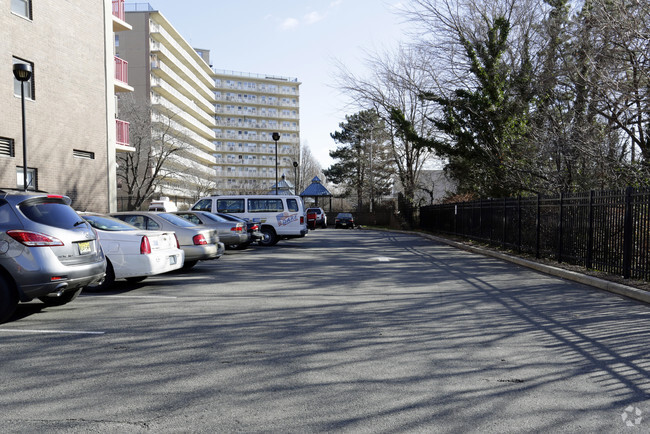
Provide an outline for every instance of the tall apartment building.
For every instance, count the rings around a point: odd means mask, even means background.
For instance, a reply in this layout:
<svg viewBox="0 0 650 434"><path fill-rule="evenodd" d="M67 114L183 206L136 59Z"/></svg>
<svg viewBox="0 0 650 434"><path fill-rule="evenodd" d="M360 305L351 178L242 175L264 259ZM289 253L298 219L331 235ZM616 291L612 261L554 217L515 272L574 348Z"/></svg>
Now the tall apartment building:
<svg viewBox="0 0 650 434"><path fill-rule="evenodd" d="M29 188L65 194L71 197L76 208L108 212L116 208L115 152L131 151L128 140L128 125L116 118L115 93L133 90L127 85L126 65L114 57L115 33L131 29L120 14L124 0L38 0L0 0L0 27L3 33L0 43L1 63L7 66L0 82L0 188L23 188L23 145L21 99L21 83L13 77L9 66L18 63L30 64L33 74L25 86L25 142Z"/></svg>
<svg viewBox="0 0 650 434"><path fill-rule="evenodd" d="M182 149L169 157L165 164L166 178L155 195L168 196L178 203L190 203L198 197L213 192L221 193L268 192L275 183L275 144L271 134L276 131L281 135L278 141L278 176L293 174L293 161L299 161L299 84L296 79L221 71L212 68L209 50L193 48L163 15L148 4L139 3L127 5L126 21L132 26L132 31L120 36L117 51L120 57L129 62L129 82L135 89L135 97L139 104L149 106L153 109L151 129L153 135L162 128L169 128Z"/></svg>
<svg viewBox="0 0 650 434"><path fill-rule="evenodd" d="M276 182L276 151L272 133L277 132L281 135L277 143L278 171L278 181L283 175L293 180L293 161L299 162L300 149L299 106L299 84L298 79L257 74L250 74L215 70L216 128L216 175L219 182L219 191L226 193L244 192L249 193L265 193L271 191Z"/></svg>

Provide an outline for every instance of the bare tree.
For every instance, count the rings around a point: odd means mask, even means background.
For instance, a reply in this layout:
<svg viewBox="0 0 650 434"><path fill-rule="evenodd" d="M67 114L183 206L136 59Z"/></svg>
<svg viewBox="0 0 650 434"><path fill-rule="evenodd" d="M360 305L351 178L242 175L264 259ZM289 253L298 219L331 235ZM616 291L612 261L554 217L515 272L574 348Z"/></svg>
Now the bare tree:
<svg viewBox="0 0 650 434"><path fill-rule="evenodd" d="M158 187L167 182L175 172L168 164L170 157L182 151L186 146L184 136L172 127L174 123L175 113L161 113L153 109L151 105L137 100L133 96L129 95L120 99L120 116L130 122L129 135L131 144L136 150L132 152L122 152L117 155L117 178L122 190L126 195L128 210L137 210L152 197Z"/></svg>
<svg viewBox="0 0 650 434"><path fill-rule="evenodd" d="M374 72L368 77L357 76L340 63L338 67L337 87L352 100L351 106L362 110L370 108L374 109L386 126L393 160L406 198L412 202L418 183L418 176L424 164L432 155L428 149L417 146L402 135L398 135L390 113L397 107L422 135L430 135L430 123L426 121L431 105L420 98L421 93L429 87L431 78L427 70L423 68L422 56L426 54L415 48L401 47L394 52L371 56L367 61L367 66Z"/></svg>

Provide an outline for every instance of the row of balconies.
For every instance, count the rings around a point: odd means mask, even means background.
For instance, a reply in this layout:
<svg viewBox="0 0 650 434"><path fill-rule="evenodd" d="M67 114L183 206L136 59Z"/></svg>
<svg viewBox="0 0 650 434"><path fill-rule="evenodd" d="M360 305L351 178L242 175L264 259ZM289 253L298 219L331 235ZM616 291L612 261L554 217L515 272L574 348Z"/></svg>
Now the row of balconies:
<svg viewBox="0 0 650 434"><path fill-rule="evenodd" d="M164 42L164 45L169 47L174 53L174 57L180 59L180 62L173 62L173 66L179 63L186 65L191 65L193 70L189 77L195 77L202 80L204 85L208 84L213 85L214 81L210 75L194 57L189 53L195 53L194 49L188 49L183 47L177 42L177 38L169 34L167 30L161 25L150 19L149 28L150 34L153 39L160 43Z"/></svg>
<svg viewBox="0 0 650 434"><path fill-rule="evenodd" d="M183 137L187 141L192 143L192 149L202 153L196 155L204 158L202 154L211 155L212 151L214 151L215 145L212 141L207 139L179 123L164 116L158 113L155 113L151 116L153 121L170 128L176 132L179 137ZM211 160L211 158L207 158L206 159Z"/></svg>
<svg viewBox="0 0 650 434"><path fill-rule="evenodd" d="M128 85L128 62L114 55L115 76L114 89L115 92L124 92L133 91L133 88ZM131 26L126 22L125 7L125 0L112 0L113 30L115 32L130 30ZM129 132L130 123L116 118L116 149L120 151L133 150L130 145Z"/></svg>
<svg viewBox="0 0 650 434"><path fill-rule="evenodd" d="M227 139L242 140L242 135L232 133L216 132L216 139ZM297 136L295 135L288 137L285 135L279 140L282 142L297 143L299 140ZM252 136L247 137L247 141L267 141L271 138L266 135L267 134L262 134L261 137L250 137Z"/></svg>
<svg viewBox="0 0 650 434"><path fill-rule="evenodd" d="M212 140L215 136L214 131L196 118L181 110L175 105L165 98L156 92L151 92L151 103L156 106L160 106L163 110L163 112L169 113L169 117L191 130L192 130L206 138Z"/></svg>
<svg viewBox="0 0 650 434"><path fill-rule="evenodd" d="M257 99L249 98L245 98L237 96L228 96L217 94L215 94L215 100L218 102L224 102L239 103L260 106L283 107L299 107L299 104L296 102L280 101L282 100L272 101L257 101Z"/></svg>
<svg viewBox="0 0 650 434"><path fill-rule="evenodd" d="M217 127L231 127L249 129L263 129L267 130L269 129L287 131L298 131L299 127L296 125L269 125L264 122L257 122L251 121L243 122L239 121L227 120L221 119L223 120L216 120L215 123Z"/></svg>
<svg viewBox="0 0 650 434"><path fill-rule="evenodd" d="M263 148L259 148L256 146L251 146L241 147L229 145L223 145L215 144L215 152L227 152L241 154L262 154L266 155L275 154L275 149L273 144L268 144L268 146ZM284 154L291 155L296 153L294 146L286 145L279 145L278 152L280 154Z"/></svg>
<svg viewBox="0 0 650 434"><path fill-rule="evenodd" d="M276 113L271 114L267 113L259 113L255 108L251 108L251 110L246 110L224 107L217 107L214 111L218 114L226 114L243 116L250 117L268 118L281 119L300 119L298 114L294 109L293 113L284 113L276 110Z"/></svg>
<svg viewBox="0 0 650 434"><path fill-rule="evenodd" d="M199 91L193 87L195 83L193 82L189 82L170 67L164 62L158 59L156 59L151 61L151 70L153 75L160 80L166 82L169 86L180 90L187 96L189 95L192 100L206 112L214 112L214 98L207 98Z"/></svg>
<svg viewBox="0 0 650 434"><path fill-rule="evenodd" d="M239 90L247 92L251 92L263 94L290 95L298 96L299 94L298 89L268 88L248 87L243 85L231 84L224 83L223 80L220 84L219 80L215 80L215 88L222 90Z"/></svg>
<svg viewBox="0 0 650 434"><path fill-rule="evenodd" d="M158 41L152 40L150 43L150 51L155 54L168 66L185 80L192 83L196 87L198 91L202 92L203 97L209 100L214 100L214 92L203 82L195 79L197 74L191 70L170 50L162 43ZM159 67L159 62L155 64Z"/></svg>
<svg viewBox="0 0 650 434"><path fill-rule="evenodd" d="M151 88L163 96L168 100L177 106L181 110L189 113L198 120L202 122L209 127L214 125L212 114L207 112L195 102L176 89L165 81L158 77L152 77L151 84Z"/></svg>

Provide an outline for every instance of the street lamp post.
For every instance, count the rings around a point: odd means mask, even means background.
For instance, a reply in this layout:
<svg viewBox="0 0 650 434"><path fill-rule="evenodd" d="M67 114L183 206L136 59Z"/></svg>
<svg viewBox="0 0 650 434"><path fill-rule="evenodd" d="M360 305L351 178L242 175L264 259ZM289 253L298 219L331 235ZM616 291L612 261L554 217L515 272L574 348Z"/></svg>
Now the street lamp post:
<svg viewBox="0 0 650 434"><path fill-rule="evenodd" d="M294 182L295 180L294 187L295 191L293 192L297 195L298 184L297 181L297 169L299 165L298 162L294 161L293 163L294 171Z"/></svg>
<svg viewBox="0 0 650 434"><path fill-rule="evenodd" d="M276 193L274 194L278 195L278 154L277 143L280 138L280 134L277 132L273 132L272 134L272 138L275 142L275 174L276 182L275 187Z"/></svg>
<svg viewBox="0 0 650 434"><path fill-rule="evenodd" d="M25 83L32 77L32 70L30 64L21 63L13 64L13 72L14 76L21 84L21 97L22 119L23 150L23 174L24 190L28 190L27 177L27 163L26 140L25 102L24 89Z"/></svg>

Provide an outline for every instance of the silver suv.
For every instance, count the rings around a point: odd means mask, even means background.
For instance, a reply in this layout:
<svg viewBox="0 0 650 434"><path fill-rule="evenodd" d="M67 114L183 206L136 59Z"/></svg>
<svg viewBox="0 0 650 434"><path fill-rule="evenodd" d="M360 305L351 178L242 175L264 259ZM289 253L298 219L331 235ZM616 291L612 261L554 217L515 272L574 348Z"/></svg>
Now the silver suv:
<svg viewBox="0 0 650 434"><path fill-rule="evenodd" d="M95 232L70 206L71 200L66 196L20 191L0 191L0 322L4 322L13 314L19 301L24 302L37 298L49 306L58 306L72 301L81 291L83 287L102 280L105 274L106 262Z"/></svg>

